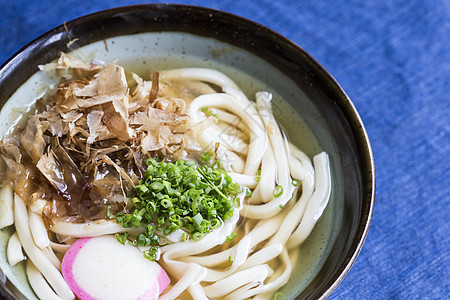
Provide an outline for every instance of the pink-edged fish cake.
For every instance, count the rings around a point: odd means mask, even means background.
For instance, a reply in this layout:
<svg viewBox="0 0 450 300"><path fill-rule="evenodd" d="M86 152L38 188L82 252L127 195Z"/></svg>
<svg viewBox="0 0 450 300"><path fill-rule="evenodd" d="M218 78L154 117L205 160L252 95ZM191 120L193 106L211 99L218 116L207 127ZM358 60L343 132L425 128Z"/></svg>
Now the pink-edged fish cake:
<svg viewBox="0 0 450 300"><path fill-rule="evenodd" d="M137 299L141 300L156 299L166 289L170 282L168 275L160 265L156 262L145 259L141 251L136 247L129 245L122 245L112 236L103 236L92 238L82 238L77 240L69 249L64 256L61 267L63 276L66 281L72 290L80 300L92 300Z"/></svg>

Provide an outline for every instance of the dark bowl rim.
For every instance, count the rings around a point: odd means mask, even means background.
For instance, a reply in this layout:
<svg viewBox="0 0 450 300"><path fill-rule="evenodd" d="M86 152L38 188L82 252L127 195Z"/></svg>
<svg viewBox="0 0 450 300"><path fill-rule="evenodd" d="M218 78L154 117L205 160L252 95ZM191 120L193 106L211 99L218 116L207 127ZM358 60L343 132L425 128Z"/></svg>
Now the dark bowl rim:
<svg viewBox="0 0 450 300"><path fill-rule="evenodd" d="M361 250L367 236L373 214L376 182L374 158L368 135L362 120L354 104L338 82L319 62L300 46L291 40L271 29L247 18L228 12L203 6L167 3L149 3L123 6L102 10L78 17L53 28L34 39L17 51L0 66L0 83L14 72L14 67L20 64L24 58L23 54L40 46L40 43L57 34L62 34L61 39L70 37L70 28L87 21L102 16L111 16L118 13L138 11L148 9L156 9L173 8L177 10L194 10L198 13L212 14L216 17L227 18L236 22L245 24L248 28L264 32L266 38L274 39L288 47L295 49L316 77L323 83L327 85L327 89L332 91L338 98L337 104L344 114L351 127L355 139L358 143L358 153L361 157L363 182L365 192L363 196L363 206L361 210L361 216L357 231L345 260L338 269L335 276L326 287L322 289L320 299L326 299L339 285L348 273L355 262ZM7 100L12 95L8 95ZM8 72L11 67L12 71Z"/></svg>

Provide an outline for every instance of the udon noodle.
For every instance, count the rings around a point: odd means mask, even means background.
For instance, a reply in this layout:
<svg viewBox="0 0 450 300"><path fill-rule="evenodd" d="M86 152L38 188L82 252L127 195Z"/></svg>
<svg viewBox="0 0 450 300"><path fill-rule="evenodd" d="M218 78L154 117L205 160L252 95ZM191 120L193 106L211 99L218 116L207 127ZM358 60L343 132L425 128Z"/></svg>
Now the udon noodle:
<svg viewBox="0 0 450 300"><path fill-rule="evenodd" d="M0 227L14 226L14 231L6 250L9 264L25 263L29 284L40 299L75 299L74 295L61 273L61 260L67 250L78 238L99 236L127 232L139 234L144 228L124 228L119 222L106 216L107 207L113 213L130 211L132 205L128 191L137 185L145 167L142 162L149 157L163 157L165 161L192 160L201 163L200 156L204 153L213 154L214 158L240 188L232 215L200 239L180 239L181 234L189 230L181 228L163 239L155 259L171 277L171 283L159 299L269 299L290 279L296 259L298 246L304 242L321 216L330 198L331 182L328 154L322 152L310 158L291 142L277 123L272 112L272 94L264 91L258 92L251 101L229 77L216 70L200 68L183 68L154 72L149 82L115 64L88 64L63 54L57 62L41 67L48 72L57 72L64 80L50 99L36 104L35 110L26 116L12 135L3 138L0 149L5 168L0 195ZM139 247L143 252L149 247Z"/></svg>

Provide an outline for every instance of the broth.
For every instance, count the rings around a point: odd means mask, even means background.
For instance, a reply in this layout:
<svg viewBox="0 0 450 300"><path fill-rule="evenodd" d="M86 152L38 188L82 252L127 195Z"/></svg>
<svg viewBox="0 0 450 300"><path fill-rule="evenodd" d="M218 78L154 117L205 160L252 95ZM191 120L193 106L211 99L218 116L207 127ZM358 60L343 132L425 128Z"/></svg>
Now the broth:
<svg viewBox="0 0 450 300"><path fill-rule="evenodd" d="M249 99L253 99L256 91L270 91L273 95L273 109L274 115L293 143L311 157L321 151L321 147L306 123L291 105L266 83L254 79L249 75L236 69L209 59L186 55L169 55L162 57L140 58L129 60L118 60L117 64L123 66L127 71L136 73L146 80L151 79L151 71L185 67L201 67L217 69L233 79L237 85L241 87ZM284 293L286 299L294 298L297 293L304 289L313 278L323 262L323 257L326 253L326 247L331 235L333 219L333 195L323 215L306 241L297 249L297 263L289 281L280 291ZM10 268L3 253L0 257L0 266L9 279L27 298L31 298L32 293L27 284L21 284L25 277L23 265ZM35 85L34 90L35 94L43 90L48 89L47 95L51 94L52 88L51 80L41 84ZM10 113L8 122L2 125L2 135L6 135L17 121L12 119ZM0 247L4 248L9 237L8 230L3 230L0 236ZM10 105L15 105L9 103L2 110L2 114L11 109ZM32 105L28 104L23 111L22 115L31 110ZM13 99L18 95L13 95Z"/></svg>

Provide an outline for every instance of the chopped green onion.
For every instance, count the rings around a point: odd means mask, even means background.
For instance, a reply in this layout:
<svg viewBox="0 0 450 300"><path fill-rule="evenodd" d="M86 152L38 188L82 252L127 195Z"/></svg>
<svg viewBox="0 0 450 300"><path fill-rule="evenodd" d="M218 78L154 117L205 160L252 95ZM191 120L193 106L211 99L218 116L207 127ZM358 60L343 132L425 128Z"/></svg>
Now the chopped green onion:
<svg viewBox="0 0 450 300"><path fill-rule="evenodd" d="M283 187L280 185L278 185L274 188L273 193L274 197L276 198L280 197L283 193Z"/></svg>
<svg viewBox="0 0 450 300"><path fill-rule="evenodd" d="M204 163L210 162L213 157L213 154L210 152L206 152L202 154L201 157L202 162L206 162Z"/></svg>
<svg viewBox="0 0 450 300"><path fill-rule="evenodd" d="M146 235L147 234L142 233L138 236L137 243L137 245L140 246L149 246L151 242L150 238Z"/></svg>
<svg viewBox="0 0 450 300"><path fill-rule="evenodd" d="M201 223L203 219L202 215L199 213L197 213L192 219L193 222L196 227L199 228L201 227Z"/></svg>
<svg viewBox="0 0 450 300"><path fill-rule="evenodd" d="M140 195L144 194L148 191L148 187L143 184L141 184L136 186L135 185L135 189L139 196Z"/></svg>
<svg viewBox="0 0 450 300"><path fill-rule="evenodd" d="M140 199L136 197L133 197L132 200L133 205L137 206L136 205L140 202Z"/></svg>
<svg viewBox="0 0 450 300"><path fill-rule="evenodd" d="M205 115L209 117L209 116L213 116L214 117L218 120L219 120L219 118L216 113L214 113L212 109L204 107L202 107L201 110L204 114L205 112Z"/></svg>
<svg viewBox="0 0 450 300"><path fill-rule="evenodd" d="M292 181L292 185L294 186L298 186L299 181L295 179Z"/></svg>
<svg viewBox="0 0 450 300"><path fill-rule="evenodd" d="M152 247L149 248L151 249L144 251L144 258L149 259L147 260L155 261L157 253L158 253L158 247L154 246Z"/></svg>
<svg viewBox="0 0 450 300"><path fill-rule="evenodd" d="M160 182L154 182L150 185L151 189L155 192L158 192L162 190L164 187L164 185Z"/></svg>
<svg viewBox="0 0 450 300"><path fill-rule="evenodd" d="M234 240L235 237L236 239L237 234L236 232L232 232L228 237L227 235L226 242L229 243Z"/></svg>
<svg viewBox="0 0 450 300"><path fill-rule="evenodd" d="M137 235L132 235L126 232L115 235L118 241L124 244L127 242L133 245L157 247L167 242L166 236L179 229L184 231L182 240L186 242L191 236L193 240L199 240L216 228L220 227L223 221L233 216L234 208L240 205L237 194L241 192L241 188L220 166L220 161L213 162L213 153L207 152L201 155L202 166L193 161L179 160L175 162L165 162L163 157L146 159L146 171L134 190L134 195L130 195L133 207L126 213L121 212L113 216L108 206L106 213L108 218L114 219L125 228L144 228L143 232ZM147 258L154 258L154 250L144 253Z"/></svg>
<svg viewBox="0 0 450 300"><path fill-rule="evenodd" d="M221 221L219 219L215 218L216 219L212 219L210 223L211 224L211 228L215 229L216 228L220 227L221 223Z"/></svg>
<svg viewBox="0 0 450 300"><path fill-rule="evenodd" d="M258 182L260 181L261 169L259 169L258 171L257 169L256 175L259 175L257 176L256 177L255 179L257 183Z"/></svg>
<svg viewBox="0 0 450 300"><path fill-rule="evenodd" d="M108 206L106 211L106 215L108 219L112 219L116 217L115 216L111 214L110 210L111 208L111 206Z"/></svg>
<svg viewBox="0 0 450 300"><path fill-rule="evenodd" d="M147 225L145 229L145 234L149 236L152 236L154 228L152 225Z"/></svg>
<svg viewBox="0 0 450 300"><path fill-rule="evenodd" d="M275 293L275 294L273 299L276 300L283 300L284 298L284 294L280 292L279 292Z"/></svg>
<svg viewBox="0 0 450 300"><path fill-rule="evenodd" d="M165 208L169 208L173 206L171 201L167 199L163 199L162 201L161 199L161 206L163 206Z"/></svg>
<svg viewBox="0 0 450 300"><path fill-rule="evenodd" d="M201 240L204 236L204 234L200 232L195 232L192 236L192 238L196 241L197 241Z"/></svg>
<svg viewBox="0 0 450 300"><path fill-rule="evenodd" d="M115 237L121 244L125 245L126 242L128 237L128 233L126 232L124 233L117 233L116 232Z"/></svg>
<svg viewBox="0 0 450 300"><path fill-rule="evenodd" d="M150 239L150 241L151 239L150 244L155 246L160 244L160 239L158 235L152 235Z"/></svg>

